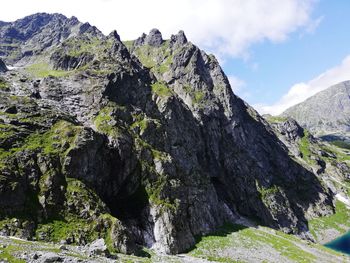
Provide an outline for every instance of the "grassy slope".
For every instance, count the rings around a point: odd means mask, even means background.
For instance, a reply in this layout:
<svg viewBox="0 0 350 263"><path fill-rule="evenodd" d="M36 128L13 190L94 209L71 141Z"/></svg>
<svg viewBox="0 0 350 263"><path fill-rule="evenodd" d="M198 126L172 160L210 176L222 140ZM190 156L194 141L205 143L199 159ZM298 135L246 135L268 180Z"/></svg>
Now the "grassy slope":
<svg viewBox="0 0 350 263"><path fill-rule="evenodd" d="M309 220L309 225L310 231L317 241L321 242L325 239L325 235L331 231L335 232L335 235L339 236L346 233L350 228L350 210L346 206L346 205L339 201L337 201L336 206L336 213L330 216L320 218L316 218L310 221Z"/></svg>
<svg viewBox="0 0 350 263"><path fill-rule="evenodd" d="M203 237L196 246L190 253L190 255L216 262L248 262L252 260L263 262L289 262L318 262L326 260L329 262L338 262L347 258L322 246L317 244L313 244L290 235L264 227L252 228L245 228L241 226L235 225L222 230L215 235Z"/></svg>
<svg viewBox="0 0 350 263"><path fill-rule="evenodd" d="M281 232L264 227L248 228L238 225L226 225L215 233L211 235L199 238L197 243L193 250L183 255L174 256L158 255L152 250L145 249L143 257L131 256L118 254L118 257L121 262L207 262L224 262L228 263L237 262L339 262L350 262L349 258L341 254L320 245L311 243ZM87 255L80 251L75 247L69 245L67 251L60 250L57 245L48 244L36 242L12 240L12 243L4 248L0 248L0 260L6 258L11 262L24 262L16 259L26 251L45 251L49 251L79 259L88 259ZM3 238L0 238L0 243L3 243Z"/></svg>

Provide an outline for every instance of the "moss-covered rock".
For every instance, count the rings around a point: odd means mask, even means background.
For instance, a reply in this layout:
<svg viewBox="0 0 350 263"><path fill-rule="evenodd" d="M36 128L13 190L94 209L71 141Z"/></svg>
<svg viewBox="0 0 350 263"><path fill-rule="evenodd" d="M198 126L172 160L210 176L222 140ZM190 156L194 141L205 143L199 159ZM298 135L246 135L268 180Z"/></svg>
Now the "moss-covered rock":
<svg viewBox="0 0 350 263"><path fill-rule="evenodd" d="M307 219L332 213L332 195L310 164L290 154L268 124L254 110L232 93L228 80L214 56L208 55L187 40L182 31L168 40L163 40L159 31L154 30L126 46L121 41L116 31L107 37L88 24L81 25L77 20L43 14L27 19L35 21L42 18L46 22L33 28L33 32L20 28L29 40L24 42L14 35L5 34L9 43L19 43L20 50L28 50L24 59L18 58L25 67L5 75L11 89L0 95L0 131L0 204L1 220L19 219L32 223L36 238L49 241L84 244L103 237L111 250L131 253L137 245L153 247L167 253L181 253L195 244L195 237L209 233L225 222L234 220L241 215L256 218L268 226L296 234L307 235ZM22 224L19 229L28 229Z"/></svg>

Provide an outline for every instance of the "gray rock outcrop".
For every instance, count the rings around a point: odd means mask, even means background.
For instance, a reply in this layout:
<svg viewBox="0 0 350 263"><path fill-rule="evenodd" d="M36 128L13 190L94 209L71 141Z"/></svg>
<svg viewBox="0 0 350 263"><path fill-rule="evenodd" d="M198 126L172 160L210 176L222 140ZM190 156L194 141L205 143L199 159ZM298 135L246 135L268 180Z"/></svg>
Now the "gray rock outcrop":
<svg viewBox="0 0 350 263"><path fill-rule="evenodd" d="M88 246L88 251L91 256L96 256L94 255L101 256L105 256L105 257L109 256L109 252L106 244L105 243L104 239L97 239Z"/></svg>
<svg viewBox="0 0 350 263"><path fill-rule="evenodd" d="M152 29L148 35L146 36L145 41L144 43L151 46L159 47L163 42L162 36L161 32L157 29Z"/></svg>
<svg viewBox="0 0 350 263"><path fill-rule="evenodd" d="M186 35L185 35L184 31L180 30L178 34L174 35L172 35L170 39L171 43L171 44L175 44L180 45L178 46L184 45L188 42L187 39Z"/></svg>
<svg viewBox="0 0 350 263"><path fill-rule="evenodd" d="M103 34L95 27L87 23L84 24L78 21L76 17L67 18L60 14L53 14L39 13L23 18L11 23L6 23L0 26L0 44L2 44L0 48L0 54L8 64L13 65L17 62L19 66L27 63L31 56L38 54L44 50L58 45L67 39L75 36L88 35L96 37L103 37Z"/></svg>
<svg viewBox="0 0 350 263"><path fill-rule="evenodd" d="M1 111L15 107L11 114L0 114L2 136L0 140L0 207L5 225L20 236L30 224L31 235L47 241L61 241L85 245L99 237L109 241L115 250L126 253L134 253L141 246L153 247L165 253L179 253L187 250L195 244L195 237L209 233L225 223L243 216L254 218L271 227L291 233L307 236L307 219L328 214L333 212L332 193L322 185L316 174L289 156L288 151L267 122L253 109L233 93L227 78L215 57L207 54L187 40L183 32L165 42L157 29L126 46L116 34L106 37L90 25L82 24L74 18L68 19L60 15L38 14L1 27L0 31L10 43L18 40L21 49L28 48L40 38L51 48L35 47L27 58L17 58L25 66L7 80L11 83L9 90L1 91L0 106ZM291 137L299 136L299 131L292 122L284 128ZM5 219L20 214L26 214L15 226ZM60 33L59 37L48 43L46 36ZM9 28L15 28L18 33L8 34ZM45 63L38 59L38 55L45 55ZM94 59L86 59L86 52L92 54ZM58 232L62 227L67 232ZM84 25L84 30L76 31Z"/></svg>

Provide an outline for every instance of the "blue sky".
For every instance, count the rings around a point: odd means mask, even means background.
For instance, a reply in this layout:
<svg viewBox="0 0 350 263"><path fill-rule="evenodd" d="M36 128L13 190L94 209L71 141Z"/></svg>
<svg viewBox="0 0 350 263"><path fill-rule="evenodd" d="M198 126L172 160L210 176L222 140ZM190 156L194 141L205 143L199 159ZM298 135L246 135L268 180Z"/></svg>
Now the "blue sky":
<svg viewBox="0 0 350 263"><path fill-rule="evenodd" d="M147 33L153 28L159 28L165 39L183 29L189 40L208 52L212 53L218 57L231 82L234 92L251 104L261 113L279 114L285 109L338 82L350 79L350 36L348 28L350 24L350 0L180 0L127 0L62 0L58 1L38 0L12 0L1 6L0 20L12 21L37 12L61 13L69 17L75 15L81 22L89 22L107 34L116 29L123 40L135 39L143 33Z"/></svg>
<svg viewBox="0 0 350 263"><path fill-rule="evenodd" d="M323 0L315 5L312 15L314 19L321 18L320 22L313 32L306 32L305 27L289 35L288 39L281 43L273 43L266 41L252 45L250 48L251 58L247 61L240 59L229 59L224 65L225 72L229 75L234 75L245 82L245 85L236 92L251 104L254 105L260 103L267 104L271 104L279 100L289 89L294 84L300 82L306 82L329 69L339 64L346 56L350 54L350 36L349 32L350 18L350 1L344 0L331 1ZM258 64L254 69L253 64Z"/></svg>

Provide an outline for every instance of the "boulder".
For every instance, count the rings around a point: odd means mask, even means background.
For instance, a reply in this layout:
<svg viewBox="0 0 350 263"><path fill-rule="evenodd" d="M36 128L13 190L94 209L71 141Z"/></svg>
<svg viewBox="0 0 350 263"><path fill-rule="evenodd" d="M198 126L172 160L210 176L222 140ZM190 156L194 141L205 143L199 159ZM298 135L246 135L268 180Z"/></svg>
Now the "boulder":
<svg viewBox="0 0 350 263"><path fill-rule="evenodd" d="M103 238L93 241L88 247L88 253L92 256L109 256L109 252L106 243L105 245L105 241Z"/></svg>
<svg viewBox="0 0 350 263"><path fill-rule="evenodd" d="M44 263L52 263L63 262L64 259L60 256L56 254L51 252L46 252L48 253L43 253L41 257L40 256L40 261Z"/></svg>

